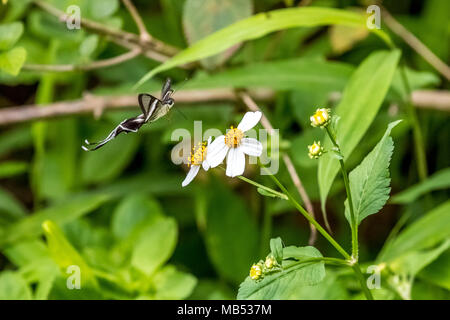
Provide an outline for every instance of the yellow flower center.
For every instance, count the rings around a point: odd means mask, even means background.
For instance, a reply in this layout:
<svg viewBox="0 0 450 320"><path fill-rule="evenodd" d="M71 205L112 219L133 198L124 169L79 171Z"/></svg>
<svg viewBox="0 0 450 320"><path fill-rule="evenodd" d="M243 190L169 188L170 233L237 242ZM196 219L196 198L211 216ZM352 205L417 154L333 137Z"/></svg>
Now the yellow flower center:
<svg viewBox="0 0 450 320"><path fill-rule="evenodd" d="M244 133L239 129L232 126L231 127L230 129L225 136L225 143L228 147L233 148L235 148L239 146L244 135Z"/></svg>
<svg viewBox="0 0 450 320"><path fill-rule="evenodd" d="M315 143L311 146L310 151L313 154L317 154L320 150L320 146L316 143Z"/></svg>
<svg viewBox="0 0 450 320"><path fill-rule="evenodd" d="M322 124L328 120L328 113L326 110L322 109L318 109L314 115L313 114L314 122L319 125Z"/></svg>
<svg viewBox="0 0 450 320"><path fill-rule="evenodd" d="M206 156L207 147L206 146L206 142L201 143L201 142L197 144L199 145L193 147L192 151L188 160L188 166L197 165L201 165L204 160Z"/></svg>
<svg viewBox="0 0 450 320"><path fill-rule="evenodd" d="M256 280L261 276L262 272L261 267L257 265L253 265L250 270L250 275L251 279Z"/></svg>

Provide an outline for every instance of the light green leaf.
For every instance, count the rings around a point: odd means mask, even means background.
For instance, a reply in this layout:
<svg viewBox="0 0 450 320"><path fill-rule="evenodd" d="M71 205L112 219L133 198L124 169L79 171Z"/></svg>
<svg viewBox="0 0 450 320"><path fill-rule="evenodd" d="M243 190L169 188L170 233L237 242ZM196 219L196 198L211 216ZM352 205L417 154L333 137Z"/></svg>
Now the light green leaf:
<svg viewBox="0 0 450 320"><path fill-rule="evenodd" d="M30 288L22 277L16 272L9 271L5 271L0 274L0 300L28 300L32 299L32 293Z"/></svg>
<svg viewBox="0 0 450 320"><path fill-rule="evenodd" d="M433 249L421 250L409 252L393 260L389 265L391 269L396 273L403 273L409 276L415 276L419 272L425 267L435 260L446 250L450 247L450 239L448 239L437 247Z"/></svg>
<svg viewBox="0 0 450 320"><path fill-rule="evenodd" d="M387 249L382 256L377 259L379 261L390 261L401 255L413 250L419 250L430 247L437 244L442 241L450 238L450 230L448 226L450 225L450 201L446 201L446 202L429 212L402 231Z"/></svg>
<svg viewBox="0 0 450 320"><path fill-rule="evenodd" d="M207 37L202 39L179 53L174 57L149 72L137 83L136 87L141 85L156 74L174 67L206 58L223 51L243 41L256 39L275 31L298 27L309 27L336 24L366 28L366 19L365 15L345 10L317 7L304 7L302 8L292 8L275 10L261 13L240 21L218 31ZM390 44L390 38L383 32L374 28L372 31Z"/></svg>
<svg viewBox="0 0 450 320"><path fill-rule="evenodd" d="M22 174L28 171L28 163L19 161L7 161L5 162L1 162L0 165L0 179L3 178L7 178L13 176Z"/></svg>
<svg viewBox="0 0 450 320"><path fill-rule="evenodd" d="M449 249L439 256L439 258L434 261L419 273L418 277L427 281L433 283L442 287L450 291L450 249Z"/></svg>
<svg viewBox="0 0 450 320"><path fill-rule="evenodd" d="M22 22L12 22L14 23L4 24L0 24L0 51L11 49L15 44L21 36L24 28Z"/></svg>
<svg viewBox="0 0 450 320"><path fill-rule="evenodd" d="M27 52L24 48L20 47L16 47L8 51L0 53L0 71L3 71L11 75L16 76L18 75L26 59Z"/></svg>
<svg viewBox="0 0 450 320"><path fill-rule="evenodd" d="M98 0L94 1L90 1L88 2L89 6L88 8L90 16L95 20L107 18L115 13L119 7L119 1L117 0Z"/></svg>
<svg viewBox="0 0 450 320"><path fill-rule="evenodd" d="M281 264L283 257L283 246L282 239L279 237L271 239L270 240L270 249L273 256L276 260L277 262Z"/></svg>
<svg viewBox="0 0 450 320"><path fill-rule="evenodd" d="M389 135L391 131L401 120L399 120L389 124L385 134L374 148L363 160L360 165L350 172L349 177L353 203L355 218L358 226L367 216L377 213L382 208L389 198L390 188L390 181L389 166L394 147L392 139ZM351 219L347 199L345 203L346 208L345 215L351 226Z"/></svg>
<svg viewBox="0 0 450 320"><path fill-rule="evenodd" d="M51 220L59 224L64 224L92 211L97 208L110 198L102 194L92 194L89 195L74 197L61 204L38 211L27 217L7 227L3 233L0 233L0 247L26 238L30 238L38 236L42 234L41 224L46 220Z"/></svg>
<svg viewBox="0 0 450 320"><path fill-rule="evenodd" d="M63 273L65 274L70 266L77 266L80 270L80 276L81 288L86 284L96 286L97 282L92 270L81 256L66 238L62 231L56 224L49 220L46 220L42 225L47 242L48 249L51 256L58 265Z"/></svg>
<svg viewBox="0 0 450 320"><path fill-rule="evenodd" d="M337 126L337 140L340 145L342 153L347 160L371 124L380 108L391 82L398 62L400 57L400 52L396 50L390 52L382 51L373 53L361 63L357 70L353 74L345 90L341 101L334 112L340 119ZM326 153L319 159L318 174L318 182L321 198L322 210L325 210L325 204L328 193L339 169L339 161L333 157L331 153ZM325 149L330 149L331 144L328 140L325 144Z"/></svg>
<svg viewBox="0 0 450 320"><path fill-rule="evenodd" d="M287 247L283 249L283 256L282 271L278 271L264 276L263 280L256 281L248 277L241 283L237 297L237 299L249 299L253 300L260 299L274 300L283 299L287 299L294 295L298 288L304 286L312 286L321 282L325 276L325 270L324 263L320 261L312 261L308 259L322 257L321 253L314 247ZM297 258L295 260L285 260L289 257Z"/></svg>
<svg viewBox="0 0 450 320"><path fill-rule="evenodd" d="M315 58L295 58L268 62L253 63L239 67L231 68L213 75L200 74L191 80L186 84L186 88L257 88L266 87L278 90L291 90L301 88L305 88L305 90L311 90L325 87L327 91L339 90L343 89L350 77L354 69L351 65L345 63L326 61Z"/></svg>
<svg viewBox="0 0 450 320"><path fill-rule="evenodd" d="M133 249L131 263L136 268L149 275L151 274L168 260L172 254L175 248L178 234L177 227L175 220L167 217L157 219L140 230L140 236Z"/></svg>
<svg viewBox="0 0 450 320"><path fill-rule="evenodd" d="M183 24L186 37L190 45L207 36L233 23L248 17L252 14L252 0L246 0L235 1L231 0L211 0L206 3L200 0L188 0L184 2L183 17ZM218 65L222 64L239 48L235 45L226 52L201 61L202 65L211 69Z"/></svg>
<svg viewBox="0 0 450 320"><path fill-rule="evenodd" d="M91 35L87 37L86 37L80 45L80 46L79 50L81 55L85 57L89 57L93 54L96 49L98 45L99 39L98 35Z"/></svg>
<svg viewBox="0 0 450 320"><path fill-rule="evenodd" d="M403 204L410 203L414 201L420 197L432 191L446 189L450 187L450 168L446 168L439 171L434 174L423 181L399 193L392 197L391 202L397 204Z"/></svg>
<svg viewBox="0 0 450 320"><path fill-rule="evenodd" d="M192 275L185 272L179 271L173 266L166 266L156 273L153 279L153 283L156 291L155 295L155 299L162 300L179 300L187 298L192 292L197 283L197 279Z"/></svg>
<svg viewBox="0 0 450 320"><path fill-rule="evenodd" d="M162 208L156 200L150 197L138 194L136 195L131 195L125 198L117 207L113 214L111 224L113 234L119 239L123 239L129 236L133 229L138 226L143 222L147 222L153 219L157 219L163 216Z"/></svg>

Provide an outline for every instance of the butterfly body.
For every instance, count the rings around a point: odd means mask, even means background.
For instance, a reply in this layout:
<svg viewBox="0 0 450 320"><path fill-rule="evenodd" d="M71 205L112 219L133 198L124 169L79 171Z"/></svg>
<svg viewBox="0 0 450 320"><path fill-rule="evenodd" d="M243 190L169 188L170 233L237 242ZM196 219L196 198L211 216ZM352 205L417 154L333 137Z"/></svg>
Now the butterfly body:
<svg viewBox="0 0 450 320"><path fill-rule="evenodd" d="M91 143L85 139L85 143L89 146L93 146L90 148L82 146L83 150L88 151L96 150L103 146L121 133L137 132L144 124L153 122L166 115L174 105L174 101L171 97L173 91L171 88L171 80L167 79L162 89L161 96L161 100L149 94L139 94L138 99L142 114L135 117L123 120L105 139L99 142Z"/></svg>

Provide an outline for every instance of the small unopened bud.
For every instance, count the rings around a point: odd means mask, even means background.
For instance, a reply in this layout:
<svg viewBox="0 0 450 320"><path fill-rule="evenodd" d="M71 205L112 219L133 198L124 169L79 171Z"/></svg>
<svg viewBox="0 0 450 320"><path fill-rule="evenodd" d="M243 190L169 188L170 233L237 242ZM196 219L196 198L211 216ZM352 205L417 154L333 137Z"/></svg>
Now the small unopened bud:
<svg viewBox="0 0 450 320"><path fill-rule="evenodd" d="M318 159L323 153L323 148L321 145L319 140L319 142L315 142L315 140L313 144L308 146L308 154L311 159Z"/></svg>
<svg viewBox="0 0 450 320"><path fill-rule="evenodd" d="M310 117L311 125L314 127L325 127L330 123L331 117L331 110L329 109L324 108L320 108L316 110L316 112Z"/></svg>
<svg viewBox="0 0 450 320"><path fill-rule="evenodd" d="M253 264L250 270L250 278L253 280L257 280L261 278L262 274L262 269L260 265L258 264Z"/></svg>
<svg viewBox="0 0 450 320"><path fill-rule="evenodd" d="M275 266L276 262L276 261L272 256L268 256L266 259L264 264L267 269L271 269Z"/></svg>

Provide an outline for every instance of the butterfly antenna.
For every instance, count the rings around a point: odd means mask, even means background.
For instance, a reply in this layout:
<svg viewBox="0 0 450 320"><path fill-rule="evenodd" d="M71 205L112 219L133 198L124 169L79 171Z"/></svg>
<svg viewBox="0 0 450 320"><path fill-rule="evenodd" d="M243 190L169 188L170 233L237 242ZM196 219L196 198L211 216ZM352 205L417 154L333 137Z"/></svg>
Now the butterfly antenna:
<svg viewBox="0 0 450 320"><path fill-rule="evenodd" d="M175 110L181 115L182 115L185 120L188 120L188 118L179 108L175 106Z"/></svg>
<svg viewBox="0 0 450 320"><path fill-rule="evenodd" d="M178 88L174 89L173 88L173 93L174 93L179 90L186 85L186 84L189 79L186 77L183 82L182 82Z"/></svg>

